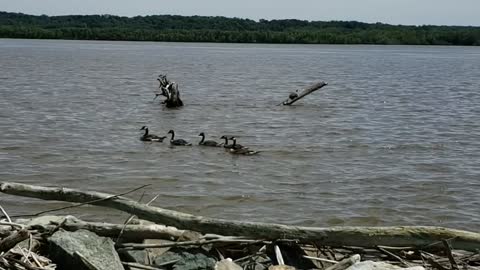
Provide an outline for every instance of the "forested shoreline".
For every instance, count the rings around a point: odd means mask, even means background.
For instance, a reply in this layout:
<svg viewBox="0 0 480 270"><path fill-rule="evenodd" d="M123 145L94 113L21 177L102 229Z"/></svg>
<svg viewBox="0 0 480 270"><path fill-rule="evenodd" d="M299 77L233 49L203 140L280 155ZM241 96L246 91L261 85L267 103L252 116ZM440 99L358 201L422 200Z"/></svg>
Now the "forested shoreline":
<svg viewBox="0 0 480 270"><path fill-rule="evenodd" d="M6 12L0 12L0 38L59 39L93 40L156 41L183 42L217 42L240 43L276 43L299 44L380 44L393 45L397 44L414 45L457 45L480 46L480 27L466 26L413 26L391 25L380 23L371 24L354 21L309 21L292 19L278 20L264 20L256 21L248 19L219 17L195 16L161 15L126 17L107 15L94 15L40 16Z"/></svg>

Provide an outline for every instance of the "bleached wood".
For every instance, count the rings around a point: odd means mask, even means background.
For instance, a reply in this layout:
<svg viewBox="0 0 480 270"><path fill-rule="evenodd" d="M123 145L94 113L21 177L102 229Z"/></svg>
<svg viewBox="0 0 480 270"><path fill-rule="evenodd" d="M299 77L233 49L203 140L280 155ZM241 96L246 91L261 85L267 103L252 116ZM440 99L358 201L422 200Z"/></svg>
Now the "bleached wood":
<svg viewBox="0 0 480 270"><path fill-rule="evenodd" d="M480 248L480 234L467 231L431 226L368 227L310 227L292 226L270 223L238 221L202 217L145 205L128 199L124 197L113 197L109 194L97 192L87 192L74 189L45 187L6 182L0 185L0 191L7 194L50 200L87 203L91 201L96 205L113 208L135 215L142 219L149 220L156 223L199 232L248 237L254 239L268 240L283 239L297 239L303 242L315 242L319 245L337 247L344 246L375 247L379 245L388 246L406 246L421 247L443 239L454 239L451 244L453 248L473 251Z"/></svg>
<svg viewBox="0 0 480 270"><path fill-rule="evenodd" d="M328 84L322 81L314 84L305 89L300 92L296 98L290 99L290 98L280 104L284 105L291 105L297 101L319 89L327 85L329 85Z"/></svg>

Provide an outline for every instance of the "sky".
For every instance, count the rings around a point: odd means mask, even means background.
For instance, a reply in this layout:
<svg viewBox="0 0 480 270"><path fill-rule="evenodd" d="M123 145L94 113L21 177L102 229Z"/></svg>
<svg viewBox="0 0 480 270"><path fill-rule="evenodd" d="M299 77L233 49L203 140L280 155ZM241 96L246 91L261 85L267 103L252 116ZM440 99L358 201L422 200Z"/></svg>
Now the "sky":
<svg viewBox="0 0 480 270"><path fill-rule="evenodd" d="M295 19L323 21L336 20L353 20L372 23L379 22L392 24L415 25L467 25L480 26L480 0L240 0L148 0L12 0L0 0L0 11L17 12L37 15L106 14L126 16L169 14L180 15L193 15L233 17L248 18L256 20L263 19Z"/></svg>

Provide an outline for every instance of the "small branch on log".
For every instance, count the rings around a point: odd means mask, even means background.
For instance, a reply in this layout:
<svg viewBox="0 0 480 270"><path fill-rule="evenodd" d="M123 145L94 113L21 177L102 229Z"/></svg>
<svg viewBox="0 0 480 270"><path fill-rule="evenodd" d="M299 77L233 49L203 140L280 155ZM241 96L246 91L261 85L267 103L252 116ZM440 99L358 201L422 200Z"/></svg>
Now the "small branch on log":
<svg viewBox="0 0 480 270"><path fill-rule="evenodd" d="M450 270L442 265L436 261L435 260L432 256L424 252L421 252L421 256L423 260L424 259L434 268L438 270Z"/></svg>
<svg viewBox="0 0 480 270"><path fill-rule="evenodd" d="M303 90L299 93L295 92L290 94L289 98L280 104L278 105L291 105L295 102L310 94L319 89L329 84L325 83L326 82L318 82Z"/></svg>
<svg viewBox="0 0 480 270"><path fill-rule="evenodd" d="M99 202L126 195L146 187L152 185L150 184L146 184L148 185L143 185L137 188L128 191L123 193L112 195L102 198L90 200L91 201L83 201L75 205L57 208L43 211L35 213L31 215L21 215L21 218L22 217L33 216L38 216L47 213L59 211L67 209L74 208L89 204L94 205ZM63 191L59 190L57 191L60 193ZM14 217L20 217L19 215ZM64 200L67 201L69 200Z"/></svg>
<svg viewBox="0 0 480 270"><path fill-rule="evenodd" d="M9 216L8 214L0 204L0 209L2 213L3 213L5 218L6 218L9 223L12 223L12 221Z"/></svg>
<svg viewBox="0 0 480 270"><path fill-rule="evenodd" d="M9 222L0 222L0 225L12 226L10 227L15 228L21 229L25 227L24 226L20 224Z"/></svg>
<svg viewBox="0 0 480 270"><path fill-rule="evenodd" d="M153 270L164 269L163 266L174 264L180 260L178 259L176 260L174 260L155 265L156 267L151 266L138 263L126 262L122 262L123 265L128 266L131 268L143 269L148 270Z"/></svg>
<svg viewBox="0 0 480 270"><path fill-rule="evenodd" d="M405 260L399 256L383 248L379 247L377 248L385 254L400 262L406 267L411 267L411 265Z"/></svg>
<svg viewBox="0 0 480 270"><path fill-rule="evenodd" d="M453 248L473 251L480 248L480 233L438 227L418 226L384 227L333 227L327 228L292 226L268 223L236 221L202 217L156 207L147 206L128 199L124 197L96 192L86 192L73 189L44 187L15 183L1 183L0 191L7 194L37 198L47 200L56 200L80 203L88 203L113 208L136 215L141 219L149 220L156 223L163 224L181 229L186 229L204 233L240 236L256 239L274 240L279 239L297 239L301 242L314 242L323 246L340 247L349 246L370 247L375 248L379 245L388 246L406 246L421 247L433 242L455 237L452 243Z"/></svg>
<svg viewBox="0 0 480 270"><path fill-rule="evenodd" d="M458 270L459 268L452 253L452 248L448 240L442 240L442 244L443 243L445 247L445 251L450 262L452 269L453 270Z"/></svg>
<svg viewBox="0 0 480 270"><path fill-rule="evenodd" d="M223 239L219 238L221 239L205 240L189 241L177 242L165 244L140 244L132 243L118 244L116 248L129 249L137 249L160 248L172 247L185 246L198 246L216 243L229 243L227 244L235 243L240 244L238 243L247 244L260 244L258 243L267 244L271 244L271 241L254 240L248 239L237 239L227 238Z"/></svg>
<svg viewBox="0 0 480 270"><path fill-rule="evenodd" d="M136 216L137 215L132 215L125 221L124 226L117 237L115 241L115 243L118 243L122 235L125 228ZM158 195L156 196L146 204L148 206L160 196ZM139 201L142 199L145 193L146 192L144 192L141 197Z"/></svg>

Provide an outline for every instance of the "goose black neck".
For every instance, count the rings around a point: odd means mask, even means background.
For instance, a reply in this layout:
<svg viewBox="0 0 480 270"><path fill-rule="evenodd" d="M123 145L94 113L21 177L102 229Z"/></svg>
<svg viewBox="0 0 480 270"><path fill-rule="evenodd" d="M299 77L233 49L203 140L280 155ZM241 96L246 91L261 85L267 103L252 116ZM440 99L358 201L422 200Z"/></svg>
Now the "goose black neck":
<svg viewBox="0 0 480 270"><path fill-rule="evenodd" d="M144 138L145 137L147 136L149 132L148 128L145 128Z"/></svg>
<svg viewBox="0 0 480 270"><path fill-rule="evenodd" d="M228 138L227 137L223 138L225 139L225 145L228 145Z"/></svg>
<svg viewBox="0 0 480 270"><path fill-rule="evenodd" d="M175 134L173 130L171 133L171 140L175 140L174 139Z"/></svg>
<svg viewBox="0 0 480 270"><path fill-rule="evenodd" d="M200 142L201 143L203 143L205 139L205 135L203 134L200 135L202 138Z"/></svg>
<svg viewBox="0 0 480 270"><path fill-rule="evenodd" d="M233 146L237 145L236 144L236 139L235 138L231 140L233 140Z"/></svg>

